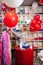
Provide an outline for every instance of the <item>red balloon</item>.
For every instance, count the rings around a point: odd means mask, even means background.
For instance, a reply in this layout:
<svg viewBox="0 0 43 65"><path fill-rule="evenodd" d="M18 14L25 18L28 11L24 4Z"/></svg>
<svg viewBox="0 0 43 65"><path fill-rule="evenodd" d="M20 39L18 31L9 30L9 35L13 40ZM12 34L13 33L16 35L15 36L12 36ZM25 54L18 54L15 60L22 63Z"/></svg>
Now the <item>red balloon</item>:
<svg viewBox="0 0 43 65"><path fill-rule="evenodd" d="M36 23L40 25L41 25L42 21L40 20Z"/></svg>
<svg viewBox="0 0 43 65"><path fill-rule="evenodd" d="M41 25L36 24L34 28L35 28L35 31L39 31L41 29Z"/></svg>
<svg viewBox="0 0 43 65"><path fill-rule="evenodd" d="M35 31L34 27L30 25L30 31L34 32Z"/></svg>
<svg viewBox="0 0 43 65"><path fill-rule="evenodd" d="M43 4L43 0L39 0L39 4Z"/></svg>
<svg viewBox="0 0 43 65"><path fill-rule="evenodd" d="M6 26L10 28L15 27L17 25L18 21L18 15L17 17L16 13L12 12L7 12L4 17L3 21Z"/></svg>
<svg viewBox="0 0 43 65"><path fill-rule="evenodd" d="M38 14L34 16L34 18L36 21L40 20L40 15Z"/></svg>
<svg viewBox="0 0 43 65"><path fill-rule="evenodd" d="M4 4L6 3L2 3L2 9L4 12L7 8L8 7Z"/></svg>
<svg viewBox="0 0 43 65"><path fill-rule="evenodd" d="M37 22L35 19L33 19L30 24L30 25L34 26Z"/></svg>

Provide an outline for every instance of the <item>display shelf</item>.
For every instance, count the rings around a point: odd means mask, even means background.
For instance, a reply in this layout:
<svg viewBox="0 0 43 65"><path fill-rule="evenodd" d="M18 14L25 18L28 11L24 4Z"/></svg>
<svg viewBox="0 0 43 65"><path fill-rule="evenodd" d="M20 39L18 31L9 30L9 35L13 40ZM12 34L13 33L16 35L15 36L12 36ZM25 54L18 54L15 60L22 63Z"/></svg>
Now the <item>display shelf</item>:
<svg viewBox="0 0 43 65"><path fill-rule="evenodd" d="M43 48L34 48L34 50L39 50L37 49L42 50L43 50Z"/></svg>
<svg viewBox="0 0 43 65"><path fill-rule="evenodd" d="M33 40L29 39L31 40L26 40L27 42L36 41L34 42L42 41L43 43L43 40ZM12 39L11 39L11 41L16 41Z"/></svg>
<svg viewBox="0 0 43 65"><path fill-rule="evenodd" d="M39 31L39 33L43 33L43 31Z"/></svg>
<svg viewBox="0 0 43 65"><path fill-rule="evenodd" d="M17 13L17 15L29 15L29 13L22 13L24 14L20 13ZM43 15L43 13L30 13L33 14L39 14Z"/></svg>
<svg viewBox="0 0 43 65"><path fill-rule="evenodd" d="M43 40L29 40L26 42L43 42Z"/></svg>

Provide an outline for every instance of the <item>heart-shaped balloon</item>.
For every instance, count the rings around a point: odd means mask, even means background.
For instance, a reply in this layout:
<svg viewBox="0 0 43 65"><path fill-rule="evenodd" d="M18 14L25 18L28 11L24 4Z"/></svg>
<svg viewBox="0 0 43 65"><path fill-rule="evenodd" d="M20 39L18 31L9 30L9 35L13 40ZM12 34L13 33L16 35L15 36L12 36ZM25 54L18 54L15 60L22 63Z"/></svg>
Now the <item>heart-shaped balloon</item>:
<svg viewBox="0 0 43 65"><path fill-rule="evenodd" d="M37 13L34 17L34 19L38 21L39 19L40 21L40 15L38 14Z"/></svg>
<svg viewBox="0 0 43 65"><path fill-rule="evenodd" d="M39 31L41 29L41 25L36 24L34 27L35 29L35 31Z"/></svg>

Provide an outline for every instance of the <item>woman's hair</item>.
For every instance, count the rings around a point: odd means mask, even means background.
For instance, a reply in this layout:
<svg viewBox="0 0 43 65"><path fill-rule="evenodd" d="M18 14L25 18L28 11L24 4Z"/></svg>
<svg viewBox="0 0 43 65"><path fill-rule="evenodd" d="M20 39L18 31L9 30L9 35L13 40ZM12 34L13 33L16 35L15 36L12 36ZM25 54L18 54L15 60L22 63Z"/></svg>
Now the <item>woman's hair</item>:
<svg viewBox="0 0 43 65"><path fill-rule="evenodd" d="M6 31L7 29L8 28L3 28L2 31Z"/></svg>

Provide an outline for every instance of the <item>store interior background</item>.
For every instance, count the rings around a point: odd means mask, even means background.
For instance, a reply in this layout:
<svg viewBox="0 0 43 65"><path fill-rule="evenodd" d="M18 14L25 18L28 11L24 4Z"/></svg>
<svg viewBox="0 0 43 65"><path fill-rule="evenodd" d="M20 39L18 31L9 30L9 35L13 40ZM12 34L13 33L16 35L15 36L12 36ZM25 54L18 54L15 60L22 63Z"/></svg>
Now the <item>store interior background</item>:
<svg viewBox="0 0 43 65"><path fill-rule="evenodd" d="M33 61L35 62L33 64L35 63L37 65L39 64L39 65L43 65L43 62L39 58L36 57L38 51L39 52L40 50L43 50L43 46L42 46L42 48L40 47L40 49L36 49L34 50L34 58ZM32 6L32 4L33 2L38 2L38 0L24 0L23 4L21 6ZM15 58L14 58L14 50L12 49L12 55L13 57L12 57L12 65L14 65L15 64L15 61L14 62ZM42 6L42 13L41 14L43 13L43 6ZM0 0L0 4L2 3L2 0ZM43 43L43 40L41 40L41 43ZM40 7L41 5L38 3ZM42 37L43 37L43 33L42 33ZM42 15L43 16L43 15ZM42 27L43 28L43 27ZM37 43L37 42L36 42ZM39 43L39 42L38 42ZM43 45L43 44L42 45Z"/></svg>

